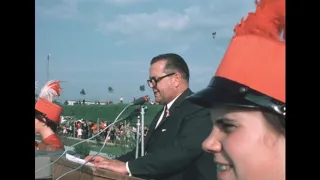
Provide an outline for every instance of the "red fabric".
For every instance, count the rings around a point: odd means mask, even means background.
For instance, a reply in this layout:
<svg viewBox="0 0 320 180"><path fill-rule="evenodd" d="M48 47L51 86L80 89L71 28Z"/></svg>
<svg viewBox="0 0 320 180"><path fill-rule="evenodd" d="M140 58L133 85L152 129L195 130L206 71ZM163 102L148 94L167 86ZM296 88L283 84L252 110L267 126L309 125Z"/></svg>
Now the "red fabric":
<svg viewBox="0 0 320 180"><path fill-rule="evenodd" d="M53 134L49 136L43 140L45 143L53 146L58 147L62 149L64 149L64 146L62 142L59 137L55 134Z"/></svg>

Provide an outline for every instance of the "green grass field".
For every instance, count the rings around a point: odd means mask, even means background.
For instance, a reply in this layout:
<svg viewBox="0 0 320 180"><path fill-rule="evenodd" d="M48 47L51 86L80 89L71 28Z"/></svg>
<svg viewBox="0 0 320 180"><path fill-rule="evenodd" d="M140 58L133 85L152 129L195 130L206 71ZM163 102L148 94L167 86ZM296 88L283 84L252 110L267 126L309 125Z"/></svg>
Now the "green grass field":
<svg viewBox="0 0 320 180"><path fill-rule="evenodd" d="M100 121L104 121L113 122L120 112L124 109L127 104L111 104L109 105L73 105L75 106L62 105L63 109L62 116L74 116L77 118L87 120L94 122L97 122L98 117ZM119 145L106 145L101 152L112 155L117 156L124 154L132 150ZM148 126L151 122L158 111L163 107L159 105L147 105L148 109L145 115L145 125ZM78 140L61 137L61 138L65 146L70 146L80 141ZM90 143L91 151L98 151L101 149L103 141L97 144L95 143ZM125 117L135 109L139 107L137 106L128 107L120 117ZM136 125L136 117L131 123L132 125ZM36 139L41 139L36 137Z"/></svg>
<svg viewBox="0 0 320 180"><path fill-rule="evenodd" d="M118 156L122 155L130 151L131 151L131 149L123 147L116 145L105 145L101 152L104 153L111 155ZM79 142L79 140L63 138L61 138L65 146L70 146L78 142ZM95 151L98 152L101 148L103 144L103 142L101 142L97 144L93 143L90 143L91 151Z"/></svg>
<svg viewBox="0 0 320 180"><path fill-rule="evenodd" d="M103 148L101 152L110 155L116 156L116 157L124 154L132 150L133 149L122 147L118 145L110 145L106 144L104 148ZM63 137L60 137L65 146L70 146L74 145L74 144L79 142L80 140L75 139L71 139ZM90 150L98 152L101 148L103 144L103 142L98 142L100 143L90 143ZM35 136L36 141L37 140L41 140L40 136Z"/></svg>
<svg viewBox="0 0 320 180"><path fill-rule="evenodd" d="M62 105L63 109L62 117L63 116L74 116L81 119L88 120L93 122L97 122L98 117L100 121L105 120L103 121L113 122L120 112L124 109L127 104L111 104L109 105L76 105L70 106L66 105ZM145 125L149 125L158 111L163 107L159 105L147 105L148 109L144 116L145 118ZM138 108L138 106L133 106L128 108L124 111L124 112L121 117L125 117L131 113L134 109ZM136 124L136 119L133 119L132 123Z"/></svg>

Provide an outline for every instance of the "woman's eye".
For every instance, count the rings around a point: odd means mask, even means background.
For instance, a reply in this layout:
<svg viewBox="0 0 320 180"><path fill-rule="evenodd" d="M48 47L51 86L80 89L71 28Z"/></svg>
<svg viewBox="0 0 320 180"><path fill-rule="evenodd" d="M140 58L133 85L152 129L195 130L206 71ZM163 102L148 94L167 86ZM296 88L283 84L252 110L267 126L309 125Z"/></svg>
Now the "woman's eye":
<svg viewBox="0 0 320 180"><path fill-rule="evenodd" d="M221 124L221 130L222 130L227 133L229 133L233 131L233 130L237 127L231 124L229 124L223 123L225 124Z"/></svg>

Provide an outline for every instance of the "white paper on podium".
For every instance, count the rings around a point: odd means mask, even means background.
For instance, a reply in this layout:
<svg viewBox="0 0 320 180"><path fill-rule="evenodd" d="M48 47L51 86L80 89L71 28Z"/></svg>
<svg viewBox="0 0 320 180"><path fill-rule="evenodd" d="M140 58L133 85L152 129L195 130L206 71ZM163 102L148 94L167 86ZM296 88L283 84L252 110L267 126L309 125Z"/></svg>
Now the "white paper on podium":
<svg viewBox="0 0 320 180"><path fill-rule="evenodd" d="M85 163L85 160L71 155L70 154L66 154L66 159L68 159L68 160L76 163L83 164ZM84 165L93 166L95 165L93 164L89 162Z"/></svg>

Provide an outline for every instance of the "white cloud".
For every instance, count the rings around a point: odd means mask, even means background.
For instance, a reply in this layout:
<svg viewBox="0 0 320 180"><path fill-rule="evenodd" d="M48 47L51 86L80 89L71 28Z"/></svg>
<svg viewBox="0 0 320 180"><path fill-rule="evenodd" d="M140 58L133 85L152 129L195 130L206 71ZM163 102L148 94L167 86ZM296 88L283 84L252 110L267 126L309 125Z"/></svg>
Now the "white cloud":
<svg viewBox="0 0 320 180"><path fill-rule="evenodd" d="M129 5L138 3L147 2L151 0L105 0L105 2L116 5Z"/></svg>
<svg viewBox="0 0 320 180"><path fill-rule="evenodd" d="M36 12L37 12L48 17L53 17L65 19L75 19L79 17L80 13L78 8L78 4L77 0L62 0L61 3L60 3L53 5L48 6L36 4Z"/></svg>
<svg viewBox="0 0 320 180"><path fill-rule="evenodd" d="M198 33L210 33L216 30L217 34L217 38L230 38L233 33L233 29L236 23L240 21L241 17L246 16L249 11L254 9L254 2L251 6L248 0L241 4L233 1L234 0L219 0L212 3L212 2L205 6L195 5L197 6L190 6L181 11L167 10L160 9L154 12L148 13L138 13L120 14L110 21L101 21L98 26L98 31L106 35L111 34L125 35L131 38L133 36L145 40L164 40L166 41L171 39L175 36L191 37Z"/></svg>
<svg viewBox="0 0 320 180"><path fill-rule="evenodd" d="M52 17L68 19L86 20L96 24L96 30L106 35L124 35L126 40L134 38L141 40L158 41L170 41L177 38L184 39L187 37L192 37L200 33L208 34L214 31L218 32L217 33L216 39L223 38L230 38L233 33L233 29L236 23L240 21L241 17L246 16L249 10L254 10L254 4L253 0L244 0L240 2L232 0L216 0L214 1L204 0L200 2L192 0L187 1L196 5L190 5L184 9L179 11L171 8L163 8L149 13L145 12L123 14L119 14L112 16L106 16L106 12L105 8L99 8L107 5L102 3L107 3L115 5L122 5L146 2L151 2L151 0L62 0L60 1L36 1L36 12L40 13L38 17ZM88 10L88 2L99 7L94 11Z"/></svg>
<svg viewBox="0 0 320 180"><path fill-rule="evenodd" d="M194 20L195 14L201 11L196 7L186 9L181 13L170 10L158 10L154 12L150 13L139 13L123 14L116 16L113 20L99 23L97 30L103 34L108 35L112 34L119 35L124 35L127 41L133 40L136 42L148 41L151 42L157 41L158 42L170 42L174 40L178 47L178 51L183 52L186 50L190 42L194 40L196 34L190 35L188 34L187 30L194 26L194 22L197 22L200 26L206 24L206 21L198 21L198 22Z"/></svg>
<svg viewBox="0 0 320 180"><path fill-rule="evenodd" d="M179 32L184 30L189 24L190 20L187 14L181 14L176 12L170 11L160 10L150 14L146 13L137 13L118 15L113 21L107 22L101 22L99 25L98 30L103 33L118 33L130 35L135 34L147 35L151 36L156 35L160 32L168 33L174 31Z"/></svg>

